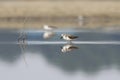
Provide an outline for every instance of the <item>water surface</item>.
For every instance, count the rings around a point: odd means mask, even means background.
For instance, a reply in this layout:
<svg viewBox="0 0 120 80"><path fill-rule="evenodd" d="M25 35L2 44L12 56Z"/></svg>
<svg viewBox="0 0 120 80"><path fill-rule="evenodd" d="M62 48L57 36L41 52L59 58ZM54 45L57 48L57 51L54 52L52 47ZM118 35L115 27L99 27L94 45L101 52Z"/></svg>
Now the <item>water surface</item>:
<svg viewBox="0 0 120 80"><path fill-rule="evenodd" d="M2 75L0 78L3 80L39 80L41 79L46 80L50 79L51 80L102 80L114 80L112 79L118 80L120 79L119 74L120 76L120 69L119 71L120 65L120 57L119 59L120 53L119 55L120 49L120 45L108 45L104 44L100 45L84 44L74 44L80 48L78 49L70 52L64 53L61 52L61 46L63 46L66 44L51 44L31 45L27 45L25 49L21 49L19 44L0 44L0 74ZM65 41L59 38L61 33L67 33L80 36L79 37L79 38L74 41L120 41L120 32L104 32L88 30L87 32L85 31L62 31L56 32L56 34L53 38L45 40L43 37L43 31L41 32L32 31L34 32L25 31L27 32L27 41ZM18 39L19 34L14 31L2 30L0 32L1 39L0 37L0 42L17 42L17 37Z"/></svg>

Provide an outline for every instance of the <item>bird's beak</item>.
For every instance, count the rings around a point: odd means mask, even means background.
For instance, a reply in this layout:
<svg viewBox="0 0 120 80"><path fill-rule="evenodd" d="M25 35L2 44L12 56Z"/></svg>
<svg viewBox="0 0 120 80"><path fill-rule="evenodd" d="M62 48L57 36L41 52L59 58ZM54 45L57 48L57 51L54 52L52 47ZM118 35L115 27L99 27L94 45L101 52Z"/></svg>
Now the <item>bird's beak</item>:
<svg viewBox="0 0 120 80"><path fill-rule="evenodd" d="M60 39L64 38L62 37L61 35Z"/></svg>
<svg viewBox="0 0 120 80"><path fill-rule="evenodd" d="M64 47L61 46L60 48L62 49Z"/></svg>

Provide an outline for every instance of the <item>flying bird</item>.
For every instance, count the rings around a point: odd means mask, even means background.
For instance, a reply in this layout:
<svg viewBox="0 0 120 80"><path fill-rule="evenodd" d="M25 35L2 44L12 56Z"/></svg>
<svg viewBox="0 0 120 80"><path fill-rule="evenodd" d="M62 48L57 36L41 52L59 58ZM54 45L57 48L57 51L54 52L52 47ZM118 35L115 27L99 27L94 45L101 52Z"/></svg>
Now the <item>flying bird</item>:
<svg viewBox="0 0 120 80"><path fill-rule="evenodd" d="M78 49L78 47L73 45L67 44L68 45L64 45L61 49L61 50L63 53L72 51Z"/></svg>

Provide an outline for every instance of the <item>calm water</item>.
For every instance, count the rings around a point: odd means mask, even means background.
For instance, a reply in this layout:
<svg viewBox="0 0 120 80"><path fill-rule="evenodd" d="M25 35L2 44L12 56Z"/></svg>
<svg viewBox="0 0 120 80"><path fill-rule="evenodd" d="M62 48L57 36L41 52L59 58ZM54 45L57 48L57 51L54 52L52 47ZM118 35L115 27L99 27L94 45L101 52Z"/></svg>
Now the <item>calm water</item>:
<svg viewBox="0 0 120 80"><path fill-rule="evenodd" d="M20 46L17 44L0 44L0 75L1 73L0 79L3 80L120 80L120 76L119 78L120 72L120 45L106 45L102 44L102 45L77 44L75 45L79 47L79 49L70 52L64 53L61 52L61 46L64 46L64 44L55 44L29 45L28 44L24 50L21 50ZM71 31L67 30L69 31L62 31L56 32L56 34L53 38L45 40L43 37L43 32L31 31L33 32L26 32L27 34L27 40L30 41L65 41L59 38L61 33L68 33L76 35L80 36L79 37L76 41L120 41L120 32L114 32L94 31L90 30L84 31ZM1 43L5 42L9 43L12 42L16 42L19 35L17 32L8 30L1 30L0 33L0 41Z"/></svg>

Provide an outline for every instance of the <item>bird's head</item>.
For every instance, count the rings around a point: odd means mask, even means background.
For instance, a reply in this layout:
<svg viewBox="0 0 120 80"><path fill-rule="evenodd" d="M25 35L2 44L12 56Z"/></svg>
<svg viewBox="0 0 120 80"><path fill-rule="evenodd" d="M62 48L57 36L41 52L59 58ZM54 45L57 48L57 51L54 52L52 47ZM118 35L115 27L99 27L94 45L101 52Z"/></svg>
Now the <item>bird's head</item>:
<svg viewBox="0 0 120 80"><path fill-rule="evenodd" d="M63 46L59 47L62 49L63 49Z"/></svg>
<svg viewBox="0 0 120 80"><path fill-rule="evenodd" d="M64 34L61 34L61 36L64 36Z"/></svg>
<svg viewBox="0 0 120 80"><path fill-rule="evenodd" d="M48 28L48 25L43 25L43 27L44 29Z"/></svg>
<svg viewBox="0 0 120 80"><path fill-rule="evenodd" d="M61 33L60 39L64 38L63 37Z"/></svg>
<svg viewBox="0 0 120 80"><path fill-rule="evenodd" d="M61 39L62 39L64 35L65 34L61 34L60 40Z"/></svg>

